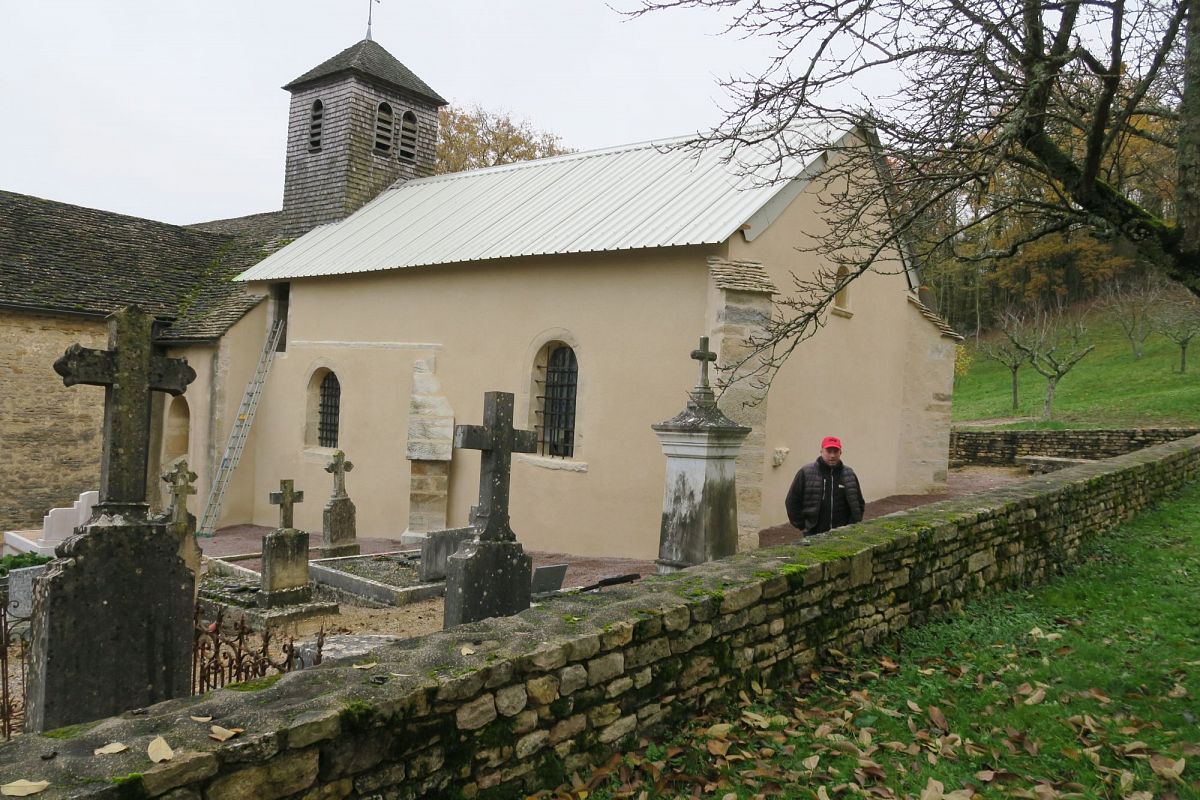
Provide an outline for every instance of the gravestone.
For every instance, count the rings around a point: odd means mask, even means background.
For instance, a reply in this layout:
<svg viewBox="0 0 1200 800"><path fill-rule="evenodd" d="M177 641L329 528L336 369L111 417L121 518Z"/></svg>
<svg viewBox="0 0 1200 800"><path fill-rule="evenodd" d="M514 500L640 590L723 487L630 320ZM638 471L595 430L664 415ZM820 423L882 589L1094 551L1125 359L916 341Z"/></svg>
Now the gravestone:
<svg viewBox="0 0 1200 800"><path fill-rule="evenodd" d="M532 576L531 585L531 591L533 595L547 594L560 591L569 565L565 564L544 565L535 569Z"/></svg>
<svg viewBox="0 0 1200 800"><path fill-rule="evenodd" d="M99 498L90 521L56 548L57 557L35 583L32 622L32 650L27 687L26 731L39 731L103 717L190 693L193 614L193 578L165 521L151 519L146 501L151 399L153 390L179 395L196 376L185 360L158 356L153 340L154 318L133 305L110 316L108 350L93 350L73 344L53 366L66 385L84 384L105 386L102 466Z"/></svg>
<svg viewBox="0 0 1200 800"><path fill-rule="evenodd" d="M196 529L196 518L187 510L187 497L197 493L194 483L197 478L196 473L190 471L186 460L181 459L169 470L161 476L163 481L167 483L172 500L171 506L166 515L170 532L178 543L180 556L193 575L193 599L198 595L202 552L195 539Z"/></svg>
<svg viewBox="0 0 1200 800"><path fill-rule="evenodd" d="M353 462L347 461L342 450L337 450L324 470L334 475L334 484L332 496L323 508L323 521L321 553L323 557L337 557L359 555L360 547L356 540L356 508L346 492L345 483L345 473L353 470Z"/></svg>
<svg viewBox="0 0 1200 800"><path fill-rule="evenodd" d="M691 357L700 362L700 375L684 410L671 420L652 425L667 457L666 485L660 531L660 554L656 561L659 573L670 573L696 564L736 554L738 538L736 482L736 459L742 443L752 429L734 423L720 411L708 379L708 364L716 360L716 354L708 350L708 337L701 337L699 349L692 352Z"/></svg>
<svg viewBox="0 0 1200 800"><path fill-rule="evenodd" d="M536 433L513 429L514 396L510 393L486 392L484 400L484 426L458 425L455 429L455 447L482 450L479 501L473 518L474 536L448 558L444 628L490 617L513 615L529 607L532 566L532 559L523 550L510 526L508 502L512 452L535 452Z"/></svg>
<svg viewBox="0 0 1200 800"><path fill-rule="evenodd" d="M27 618L31 615L32 602L35 579L41 576L46 571L46 564L15 569L8 571L8 578L7 611L10 617Z"/></svg>
<svg viewBox="0 0 1200 800"><path fill-rule="evenodd" d="M309 533L293 528L293 509L295 503L302 502L304 493L295 491L293 480L280 480L280 491L269 493L270 503L280 506L280 529L263 536L262 553L261 589L258 599L259 606L270 608L309 602L312 597L308 565Z"/></svg>
<svg viewBox="0 0 1200 800"><path fill-rule="evenodd" d="M472 526L452 529L429 531L421 541L420 551L421 555L418 568L419 576L422 581L428 582L444 580L447 574L447 564L449 557L455 553L463 542L474 538L475 530Z"/></svg>
<svg viewBox="0 0 1200 800"><path fill-rule="evenodd" d="M34 539L29 536L27 531L9 531L4 534L4 544L18 552L35 552L41 555L52 556L58 544L74 533L75 529L91 520L93 509L99 498L99 491L92 490L81 493L71 506L52 509L44 516L40 539Z"/></svg>

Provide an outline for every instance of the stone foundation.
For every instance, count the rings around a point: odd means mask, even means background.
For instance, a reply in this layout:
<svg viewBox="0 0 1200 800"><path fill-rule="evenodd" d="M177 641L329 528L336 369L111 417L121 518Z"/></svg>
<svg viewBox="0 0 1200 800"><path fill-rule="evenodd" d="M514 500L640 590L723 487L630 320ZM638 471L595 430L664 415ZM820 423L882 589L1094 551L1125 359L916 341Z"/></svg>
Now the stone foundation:
<svg viewBox="0 0 1200 800"><path fill-rule="evenodd" d="M1084 537L1100 534L1200 476L1200 436L1010 485L1001 491L961 498L839 529L809 547L785 547L743 554L595 595L587 595L377 649L371 655L289 674L252 692L223 691L157 705L146 713L73 731L65 740L29 735L0 747L0 774L52 782L40 798L137 796L221 800L233 798L512 797L555 785L570 773L604 761L638 736L662 734L714 703L730 700L753 679L775 685L811 668L829 648L850 652L871 646L989 592L1023 586L1053 576L1075 561ZM189 721L189 716L211 715L223 726L244 728L246 732L222 744L208 738L208 725ZM177 754L171 762L150 764L145 747L157 735L164 735ZM128 752L97 758L92 750L115 740L128 744Z"/></svg>
<svg viewBox="0 0 1200 800"><path fill-rule="evenodd" d="M952 431L950 441L950 457L952 465L1018 465L1020 458L1026 456L1092 460L1110 458L1151 446L1200 434L1200 428L1139 428L1135 429L1011 430L996 431L956 429Z"/></svg>

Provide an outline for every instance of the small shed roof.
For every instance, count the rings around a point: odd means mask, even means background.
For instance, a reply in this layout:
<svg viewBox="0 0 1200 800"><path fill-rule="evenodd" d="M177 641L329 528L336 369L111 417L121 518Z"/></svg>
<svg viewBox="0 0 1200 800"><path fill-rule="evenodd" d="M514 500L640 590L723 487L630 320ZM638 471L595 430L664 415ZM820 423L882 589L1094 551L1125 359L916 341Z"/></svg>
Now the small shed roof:
<svg viewBox="0 0 1200 800"><path fill-rule="evenodd" d="M649 142L400 182L345 220L315 229L240 275L241 281L280 280L539 255L610 251L720 243L761 212L753 224L764 228L778 213L778 196L790 200L814 169L819 169L820 153L805 161L793 157L773 158L778 141L741 149L734 156L728 143L699 148L688 144L694 137ZM831 144L845 134L822 138ZM775 161L770 168L752 166Z"/></svg>

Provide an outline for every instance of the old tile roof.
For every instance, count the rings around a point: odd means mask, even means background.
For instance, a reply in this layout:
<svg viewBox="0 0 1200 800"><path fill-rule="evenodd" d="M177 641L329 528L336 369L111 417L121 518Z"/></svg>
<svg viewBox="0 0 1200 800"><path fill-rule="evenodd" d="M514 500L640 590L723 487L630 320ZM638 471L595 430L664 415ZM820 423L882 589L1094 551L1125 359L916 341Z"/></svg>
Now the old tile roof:
<svg viewBox="0 0 1200 800"><path fill-rule="evenodd" d="M778 294L778 290L760 262L744 260L729 261L718 257L710 257L708 261L710 274L717 288L731 290L766 293L771 295Z"/></svg>
<svg viewBox="0 0 1200 800"><path fill-rule="evenodd" d="M262 219L248 226L254 232L235 236L92 209L0 190L0 305L24 310L101 316L135 302L161 319L177 320L165 335L172 340L201 340L217 338L260 300L229 279L266 256Z"/></svg>
<svg viewBox="0 0 1200 800"><path fill-rule="evenodd" d="M364 39L312 69L285 85L284 89L293 91L318 80L344 72L350 72L374 79L417 95L439 105L446 105L447 101L381 46L372 40Z"/></svg>
<svg viewBox="0 0 1200 800"><path fill-rule="evenodd" d="M909 295L907 300L911 303L919 310L922 315L939 329L944 337L952 339L956 341L964 341L964 337L953 329L946 320L915 297Z"/></svg>

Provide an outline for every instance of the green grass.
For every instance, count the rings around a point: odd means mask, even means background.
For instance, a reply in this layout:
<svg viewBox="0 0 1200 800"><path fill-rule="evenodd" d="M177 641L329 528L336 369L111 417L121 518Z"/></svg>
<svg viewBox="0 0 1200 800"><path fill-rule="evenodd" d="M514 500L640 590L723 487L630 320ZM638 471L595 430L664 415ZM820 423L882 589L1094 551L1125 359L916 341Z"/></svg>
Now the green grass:
<svg viewBox="0 0 1200 800"><path fill-rule="evenodd" d="M1003 594L969 606L964 615L914 629L885 651L855 659L838 658L793 686L775 691L755 686L735 707L697 720L668 741L646 742L549 794L603 800L697 796L724 798L926 797L962 800L1010 797L1045 798L1067 797L1184 800L1200 796L1200 604L1200 485L1193 485L1180 497L1090 544L1080 568L1035 590Z"/></svg>
<svg viewBox="0 0 1200 800"><path fill-rule="evenodd" d="M1059 382L1051 426L1020 425L1016 427L1113 427L1157 425L1200 425L1200 341L1189 350L1189 372L1181 374L1178 370L1179 352L1177 345L1154 334L1146 341L1142 358L1134 360L1131 347L1116 324L1100 320L1089 324L1090 340L1098 346ZM1013 417L1041 417L1046 381L1026 364L1019 371L1019 409L1012 410L1009 370L1004 365L976 356L969 372L957 381L954 394L953 418L955 422Z"/></svg>

